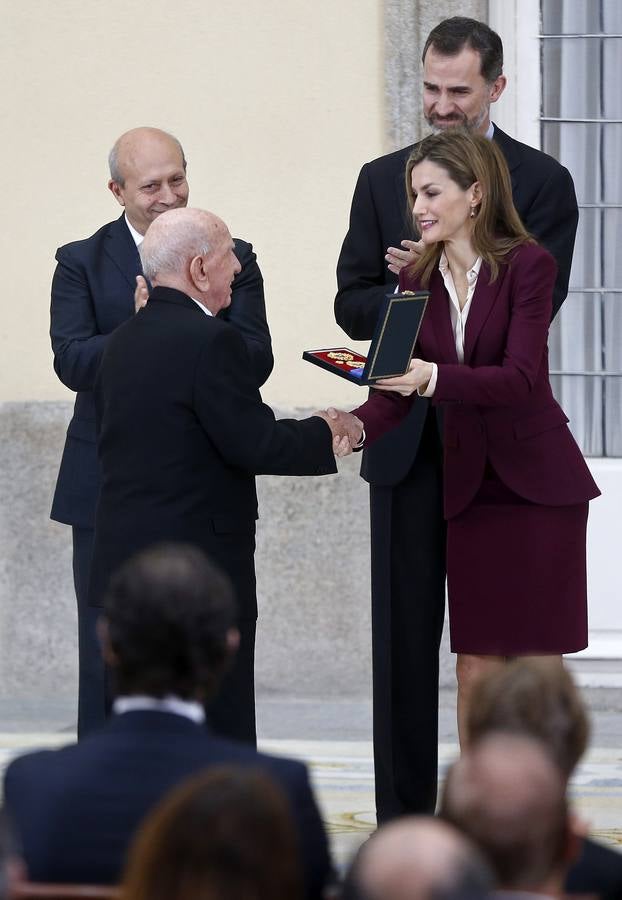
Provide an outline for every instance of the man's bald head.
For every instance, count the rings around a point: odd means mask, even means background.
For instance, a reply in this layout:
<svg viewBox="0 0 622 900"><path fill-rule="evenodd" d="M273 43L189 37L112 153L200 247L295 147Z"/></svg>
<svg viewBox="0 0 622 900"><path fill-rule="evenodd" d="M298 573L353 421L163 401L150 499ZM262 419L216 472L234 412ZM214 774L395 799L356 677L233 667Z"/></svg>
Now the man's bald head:
<svg viewBox="0 0 622 900"><path fill-rule="evenodd" d="M561 883L568 860L569 835L568 814L565 796L565 779L553 762L544 745L533 739L516 735L492 734L477 742L452 766L448 774L441 805L440 815L473 841L482 851L494 870L498 887L508 890L541 890L552 881Z"/></svg>
<svg viewBox="0 0 622 900"><path fill-rule="evenodd" d="M108 160L111 179L124 187L126 175L125 171L128 166L135 166L141 154L148 149L152 151L157 147L175 148L185 170L187 165L182 145L175 136L161 129L146 126L142 126L127 131L116 140L109 154Z"/></svg>
<svg viewBox="0 0 622 900"><path fill-rule="evenodd" d="M490 874L478 851L454 828L436 819L425 817L407 817L381 827L363 847L356 862L353 880L356 893L367 900L427 900L453 896L484 897L491 886Z"/></svg>
<svg viewBox="0 0 622 900"><path fill-rule="evenodd" d="M129 222L140 234L144 234L152 221L160 214L170 209L184 207L188 199L188 187L186 179L186 160L180 143L175 137L157 128L141 127L130 130L119 137L109 155L110 177L109 188L117 200L125 209Z"/></svg>
<svg viewBox="0 0 622 900"><path fill-rule="evenodd" d="M214 314L229 304L231 282L241 267L234 253L234 246L229 230L224 222L213 213L199 209L183 208L171 210L159 216L150 226L139 250L144 273L154 286L170 287L179 290L200 301Z"/></svg>

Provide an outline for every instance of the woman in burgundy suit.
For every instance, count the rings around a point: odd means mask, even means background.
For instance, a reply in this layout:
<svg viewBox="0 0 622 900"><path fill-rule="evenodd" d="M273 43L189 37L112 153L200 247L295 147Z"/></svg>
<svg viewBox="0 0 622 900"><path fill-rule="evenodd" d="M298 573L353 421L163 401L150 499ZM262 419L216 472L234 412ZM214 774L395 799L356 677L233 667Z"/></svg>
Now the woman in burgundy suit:
<svg viewBox="0 0 622 900"><path fill-rule="evenodd" d="M457 130L426 137L415 149L407 164L407 188L416 223L426 247L418 262L400 274L401 290L428 288L430 298L409 372L403 377L385 380L356 413L364 422L367 444L398 422L418 396L429 397L442 411L444 442L445 515L448 521L447 560L451 647L457 655L458 721L461 733L471 685L484 670L519 655L551 657L557 665L563 653L578 651L587 645L586 578L585 548L588 501L600 493L566 424L568 419L554 398L549 384L547 338L556 268L555 260L527 234L513 205L509 171L493 141Z"/></svg>

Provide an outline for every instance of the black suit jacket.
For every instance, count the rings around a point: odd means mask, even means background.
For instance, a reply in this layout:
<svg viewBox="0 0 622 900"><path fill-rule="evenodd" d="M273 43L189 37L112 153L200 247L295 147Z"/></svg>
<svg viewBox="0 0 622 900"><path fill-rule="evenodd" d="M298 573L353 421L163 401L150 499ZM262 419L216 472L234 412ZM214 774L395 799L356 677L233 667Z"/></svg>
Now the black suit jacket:
<svg viewBox="0 0 622 900"><path fill-rule="evenodd" d="M235 582L242 616L255 616L254 537L257 508L254 474L318 475L336 472L330 429L321 418L276 421L272 410L262 402L251 368L251 359L239 332L228 323L207 315L193 299L178 291L157 286L146 307L111 334L99 368L95 388L96 413L100 425L99 450L103 481L96 516L95 541L91 571L91 602L98 604L111 572L132 553L159 540L180 540L197 544L223 566Z"/></svg>
<svg viewBox="0 0 622 900"><path fill-rule="evenodd" d="M349 228L343 244L337 267L338 292L335 301L336 321L351 338L362 340L371 339L384 296L395 289L397 277L388 270L384 257L388 246L399 246L404 238L416 239L407 202L405 186L405 166L414 145L375 160L363 166L358 179L352 203ZM494 137L507 161L512 181L514 203L526 227L554 256L559 266L554 292L553 313L557 311L567 294L578 215L578 211L572 178L567 170L547 154L514 140L495 126ZM428 400L419 397L408 417L396 428L378 441L364 454L362 474L370 483L393 486L405 478L415 458L428 406Z"/></svg>
<svg viewBox="0 0 622 900"><path fill-rule="evenodd" d="M119 219L104 226L88 239L71 243L59 248L56 255L57 265L52 284L51 307L51 335L55 370L62 383L77 393L73 417L69 425L50 517L60 522L92 529L100 480L96 450L95 418L92 391L99 362L109 334L134 314L135 276L142 273L138 252L123 215ZM262 277L251 244L235 239L236 254L243 268L233 282L231 306L220 315L237 327L247 343L258 385L263 384L271 372L273 364L270 336L266 319Z"/></svg>
<svg viewBox="0 0 622 900"><path fill-rule="evenodd" d="M309 783L306 765L292 760L260 754L247 745L220 739L182 716L157 711L135 711L112 717L101 730L66 748L31 753L12 761L5 774L5 804L18 833L30 880L37 881L105 884L119 882L130 840L147 813L174 786L192 774L217 765L258 766L274 779L287 795L299 834L308 897L319 897L330 868L326 837Z"/></svg>

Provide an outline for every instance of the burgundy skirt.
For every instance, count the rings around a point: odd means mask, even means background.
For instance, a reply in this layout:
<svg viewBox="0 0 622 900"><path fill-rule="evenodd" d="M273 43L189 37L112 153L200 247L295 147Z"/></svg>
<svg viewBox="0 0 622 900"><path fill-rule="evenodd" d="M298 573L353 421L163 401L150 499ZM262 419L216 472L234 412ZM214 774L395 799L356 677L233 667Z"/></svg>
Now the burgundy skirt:
<svg viewBox="0 0 622 900"><path fill-rule="evenodd" d="M451 650L457 653L505 656L572 653L587 647L586 534L588 503L555 507L535 504L517 495L502 483L489 465L483 484L469 507L458 516L448 521L447 560Z"/></svg>

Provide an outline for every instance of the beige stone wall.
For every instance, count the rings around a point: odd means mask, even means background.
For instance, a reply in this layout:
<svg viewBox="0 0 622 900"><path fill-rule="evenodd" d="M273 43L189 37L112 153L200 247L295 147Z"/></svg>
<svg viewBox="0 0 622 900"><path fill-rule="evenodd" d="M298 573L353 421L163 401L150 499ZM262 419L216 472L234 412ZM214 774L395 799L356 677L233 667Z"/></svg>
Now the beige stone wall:
<svg viewBox="0 0 622 900"><path fill-rule="evenodd" d="M109 0L104 4L89 0L1 0L0 71L5 138L0 145L4 183L2 263L4 301L0 313L0 401L58 400L70 397L52 373L48 334L49 285L58 244L86 236L121 212L106 188L108 148L119 133L138 124L154 124L171 130L183 140L189 162L192 203L221 213L235 234L254 242L264 275L277 364L265 394L269 402L288 407L357 399L357 390L300 361L302 349L344 340L332 316L336 259L345 230L352 191L360 164L383 152L383 13L379 0L247 0L237 5L209 0Z"/></svg>

